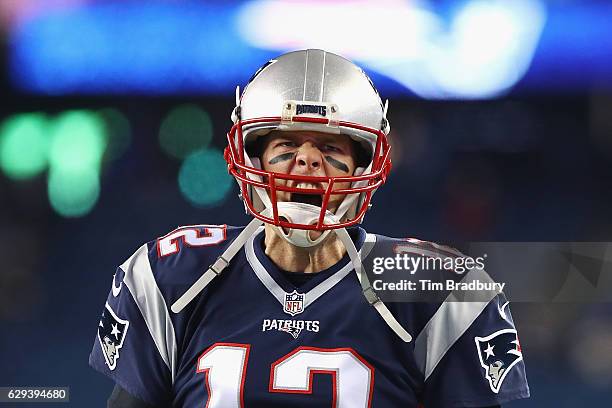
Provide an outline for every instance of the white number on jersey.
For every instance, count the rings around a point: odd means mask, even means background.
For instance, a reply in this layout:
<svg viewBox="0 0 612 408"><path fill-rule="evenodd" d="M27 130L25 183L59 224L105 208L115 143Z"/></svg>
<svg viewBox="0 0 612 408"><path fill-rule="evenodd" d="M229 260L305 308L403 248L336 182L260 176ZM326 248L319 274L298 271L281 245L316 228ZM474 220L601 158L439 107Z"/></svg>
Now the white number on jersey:
<svg viewBox="0 0 612 408"><path fill-rule="evenodd" d="M287 393L312 394L312 382L314 374L331 374L333 381L333 407L340 408L370 407L374 382L374 368L353 350L348 348L324 349L309 347L299 347L272 364L269 391L273 393ZM223 407L244 407L243 394L244 379L246 374L250 346L241 344L216 343L199 357L197 373L207 372L206 384L209 395L208 408Z"/></svg>
<svg viewBox="0 0 612 408"><path fill-rule="evenodd" d="M173 254L179 252L178 240L182 239L185 245L194 247L203 246L209 246L218 244L226 239L226 225L219 226L208 225L206 226L197 226L186 228L182 228L174 231L164 237L160 238L157 243L158 256L161 257Z"/></svg>
<svg viewBox="0 0 612 408"><path fill-rule="evenodd" d="M230 408L239 408L244 407L243 394L243 387L250 346L248 345L225 343L216 343L201 355L198 360L197 373L206 372L206 385L209 396L209 400L205 407L210 408L215 408L219 407Z"/></svg>

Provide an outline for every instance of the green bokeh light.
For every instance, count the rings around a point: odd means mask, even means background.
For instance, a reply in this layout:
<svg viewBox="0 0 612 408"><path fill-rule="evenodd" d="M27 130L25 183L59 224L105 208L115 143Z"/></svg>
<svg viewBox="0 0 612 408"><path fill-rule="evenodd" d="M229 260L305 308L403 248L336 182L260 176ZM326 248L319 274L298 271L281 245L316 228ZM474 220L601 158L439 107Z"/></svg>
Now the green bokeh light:
<svg viewBox="0 0 612 408"><path fill-rule="evenodd" d="M47 132L47 119L43 113L26 113L12 116L5 120L0 127L0 166L7 176L15 180L22 180L34 177L46 169L48 161L49 136Z"/></svg>
<svg viewBox="0 0 612 408"><path fill-rule="evenodd" d="M105 125L102 119L97 115L88 111L68 111L59 116L54 124L52 144L50 150L50 165L53 170L64 170L79 173L84 169L93 169L98 171L101 159L106 147Z"/></svg>
<svg viewBox="0 0 612 408"><path fill-rule="evenodd" d="M188 200L192 204L199 207L209 207L221 204L231 189L232 183L232 178L227 172L227 165L220 151L212 149L195 151L186 158L181 167L179 173L179 186L182 193Z"/></svg>
<svg viewBox="0 0 612 408"><path fill-rule="evenodd" d="M104 156L105 161L117 159L123 155L129 147L132 139L131 132L131 126L127 117L117 109L107 108L97 112L100 118L102 119L105 126L105 133L107 144L106 150Z"/></svg>
<svg viewBox="0 0 612 408"><path fill-rule="evenodd" d="M93 166L88 168L83 168L78 171L67 170L62 168L52 168L49 173L48 182L48 194L51 205L56 212L65 217L79 217L87 214L93 207L99 198L100 188L99 173Z"/></svg>
<svg viewBox="0 0 612 408"><path fill-rule="evenodd" d="M182 105L172 110L163 121L160 128L159 139L160 145L163 151L176 158L183 159L193 152L207 147L211 141L213 132L211 120L207 112L195 105L188 104Z"/></svg>
<svg viewBox="0 0 612 408"><path fill-rule="evenodd" d="M78 217L86 215L93 208L99 197L100 191L100 173L101 161L107 145L106 127L102 117L92 112L84 111L68 111L59 115L53 125L53 133L49 156L48 194L51 205L56 212L65 217Z"/></svg>

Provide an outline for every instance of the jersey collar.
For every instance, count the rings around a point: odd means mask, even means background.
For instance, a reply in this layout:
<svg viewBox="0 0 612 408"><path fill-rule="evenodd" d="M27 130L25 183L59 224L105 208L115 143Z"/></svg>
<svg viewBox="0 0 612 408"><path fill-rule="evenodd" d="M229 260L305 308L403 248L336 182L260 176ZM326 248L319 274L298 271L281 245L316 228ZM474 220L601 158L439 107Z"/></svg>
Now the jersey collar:
<svg viewBox="0 0 612 408"><path fill-rule="evenodd" d="M297 289L285 278L280 270L265 253L262 245L264 236L262 227L248 240L245 246L247 261L261 282L282 305L285 301L285 296L295 290L299 293L304 294L304 309L333 287L354 269L347 254L337 263L329 268L319 272L309 281ZM348 230L357 249L360 250L365 241L374 242L376 237L372 234L367 234L360 226Z"/></svg>

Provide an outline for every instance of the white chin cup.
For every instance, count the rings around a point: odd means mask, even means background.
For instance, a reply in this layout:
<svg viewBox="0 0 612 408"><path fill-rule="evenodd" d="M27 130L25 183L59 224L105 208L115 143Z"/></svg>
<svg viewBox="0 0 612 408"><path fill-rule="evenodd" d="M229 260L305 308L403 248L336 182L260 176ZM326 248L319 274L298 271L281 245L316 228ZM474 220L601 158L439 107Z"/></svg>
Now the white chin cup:
<svg viewBox="0 0 612 408"><path fill-rule="evenodd" d="M278 213L279 217L285 218L288 222L307 225L312 225L317 223L321 212L321 208L317 206L309 204L296 202L278 202ZM321 243L329 234L331 230L323 231L319 237L313 240L310 236L311 230L307 230L292 228L285 228L277 226L273 226L284 239L296 246L306 248L315 246ZM327 224L338 223L339 219L336 215L327 210L325 216L324 222ZM271 209L266 209L263 213L271 213ZM266 216L271 216L271 214L266 214Z"/></svg>

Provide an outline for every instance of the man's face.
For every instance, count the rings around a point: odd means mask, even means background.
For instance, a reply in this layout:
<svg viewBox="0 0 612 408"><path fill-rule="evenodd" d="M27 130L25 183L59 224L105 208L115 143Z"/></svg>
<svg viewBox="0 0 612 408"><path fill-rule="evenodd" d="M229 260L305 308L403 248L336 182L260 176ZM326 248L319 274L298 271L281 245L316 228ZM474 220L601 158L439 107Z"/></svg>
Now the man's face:
<svg viewBox="0 0 612 408"><path fill-rule="evenodd" d="M356 165L356 156L354 144L348 136L309 131L274 131L267 136L263 146L261 156L262 166L264 170L277 173L325 177L353 176ZM281 191L277 191L277 201L289 201L300 202L322 206L322 195L299 194ZM323 189L327 188L327 183L316 184L276 179L276 185L286 185L293 187L316 189ZM331 195L328 208L331 212L335 211L344 198L344 194ZM334 190L349 187L351 183L339 183L334 185Z"/></svg>

